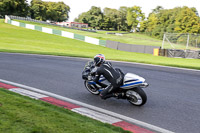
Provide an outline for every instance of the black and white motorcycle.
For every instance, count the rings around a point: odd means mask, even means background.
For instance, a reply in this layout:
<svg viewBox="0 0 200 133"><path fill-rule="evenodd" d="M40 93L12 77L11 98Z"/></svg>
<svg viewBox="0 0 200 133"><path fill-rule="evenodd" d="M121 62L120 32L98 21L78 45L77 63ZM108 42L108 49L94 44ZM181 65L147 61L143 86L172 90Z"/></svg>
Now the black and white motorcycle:
<svg viewBox="0 0 200 133"><path fill-rule="evenodd" d="M132 104L136 106L141 106L145 104L147 100L147 97L145 93L142 88L146 88L148 85L148 83L146 83L144 78L132 73L129 73L125 74L122 86L120 86L120 88L114 93L122 93L126 94L122 97L120 98L125 99L126 99ZM89 92L95 95L99 95L102 90L103 90L102 86L98 84L93 81L91 81L93 70L94 72L96 68L91 60L88 62L87 62L84 69L82 73L82 77L84 80L85 87L86 87ZM101 76L99 80L100 83L105 86L108 85L109 82L104 78L106 77Z"/></svg>

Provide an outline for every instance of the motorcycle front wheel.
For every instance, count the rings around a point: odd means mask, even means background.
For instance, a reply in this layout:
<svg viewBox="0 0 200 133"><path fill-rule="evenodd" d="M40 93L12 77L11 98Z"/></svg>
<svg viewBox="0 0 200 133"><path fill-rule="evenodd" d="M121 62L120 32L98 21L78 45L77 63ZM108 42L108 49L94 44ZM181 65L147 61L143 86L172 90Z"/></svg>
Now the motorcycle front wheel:
<svg viewBox="0 0 200 133"><path fill-rule="evenodd" d="M144 91L139 87L135 88L134 88L130 90L129 90L126 92L127 100L132 104L136 106L141 106L145 104L147 100L147 97Z"/></svg>
<svg viewBox="0 0 200 133"><path fill-rule="evenodd" d="M90 84L86 81L84 81L84 84L88 91L93 94L95 95L99 95L100 92L98 90L95 86L96 85L92 85Z"/></svg>

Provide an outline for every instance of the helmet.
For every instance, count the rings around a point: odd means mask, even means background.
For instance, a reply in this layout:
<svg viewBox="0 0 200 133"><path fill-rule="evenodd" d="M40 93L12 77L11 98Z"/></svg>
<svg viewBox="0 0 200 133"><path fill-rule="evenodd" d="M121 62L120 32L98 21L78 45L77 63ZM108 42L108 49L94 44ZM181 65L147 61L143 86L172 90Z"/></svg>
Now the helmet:
<svg viewBox="0 0 200 133"><path fill-rule="evenodd" d="M98 55L94 56L94 62L95 66L99 66L98 65L105 62L105 56L102 54L96 54Z"/></svg>

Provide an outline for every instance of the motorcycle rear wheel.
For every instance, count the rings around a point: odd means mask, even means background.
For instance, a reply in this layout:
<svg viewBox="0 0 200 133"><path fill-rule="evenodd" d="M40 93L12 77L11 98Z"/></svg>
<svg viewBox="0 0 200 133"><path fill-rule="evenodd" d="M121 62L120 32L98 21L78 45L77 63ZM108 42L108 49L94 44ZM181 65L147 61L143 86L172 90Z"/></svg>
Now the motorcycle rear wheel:
<svg viewBox="0 0 200 133"><path fill-rule="evenodd" d="M99 95L100 93L96 87L95 89L95 86L90 84L86 81L84 81L84 84L87 90L91 93L95 95Z"/></svg>
<svg viewBox="0 0 200 133"><path fill-rule="evenodd" d="M136 106L141 106L145 104L147 100L147 97L144 91L139 87L135 88L134 88L130 90L129 90L126 92L127 98L128 101L132 104Z"/></svg>

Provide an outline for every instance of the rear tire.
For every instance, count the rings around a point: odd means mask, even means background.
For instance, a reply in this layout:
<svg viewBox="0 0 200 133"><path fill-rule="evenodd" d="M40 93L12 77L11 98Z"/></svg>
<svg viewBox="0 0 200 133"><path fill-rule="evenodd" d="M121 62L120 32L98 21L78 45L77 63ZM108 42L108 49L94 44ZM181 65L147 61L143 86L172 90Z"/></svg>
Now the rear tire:
<svg viewBox="0 0 200 133"><path fill-rule="evenodd" d="M100 93L96 87L95 89L95 86L90 84L86 81L84 81L84 84L87 90L91 93L95 95L99 95Z"/></svg>
<svg viewBox="0 0 200 133"><path fill-rule="evenodd" d="M132 104L136 106L141 106L145 104L147 100L147 97L144 91L139 87L135 88L134 88L130 90L129 90L126 92L127 100Z"/></svg>

